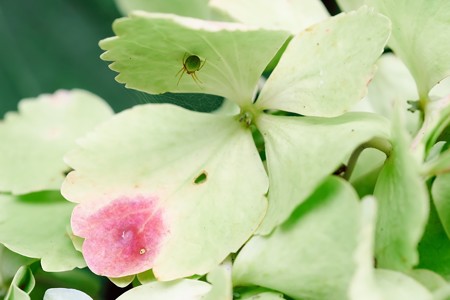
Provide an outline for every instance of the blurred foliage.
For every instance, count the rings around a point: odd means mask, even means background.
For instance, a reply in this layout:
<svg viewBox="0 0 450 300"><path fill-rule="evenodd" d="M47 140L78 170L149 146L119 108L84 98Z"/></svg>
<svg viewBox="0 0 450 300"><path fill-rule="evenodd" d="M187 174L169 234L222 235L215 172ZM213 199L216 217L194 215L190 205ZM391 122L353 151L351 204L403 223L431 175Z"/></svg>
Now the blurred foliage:
<svg viewBox="0 0 450 300"><path fill-rule="evenodd" d="M44 272L38 263L31 266L36 280L36 286L30 294L31 300L38 300L43 299L43 296L46 290L50 288L70 288L79 290L84 292L95 299L110 299L108 298L102 297L103 292L102 289L103 282L108 279L98 277L91 273L89 269L75 269L71 271L52 273Z"/></svg>
<svg viewBox="0 0 450 300"><path fill-rule="evenodd" d="M21 99L27 97L34 97L42 93L52 93L58 89L84 88L108 100L116 111L137 104L135 93L116 83L113 79L115 75L99 58L101 51L97 44L100 39L113 35L111 25L114 19L120 16L113 1L95 0L46 0L42 1L22 0L1 0L0 5L0 38L1 42L0 53L0 115L9 110L16 110L17 102Z"/></svg>

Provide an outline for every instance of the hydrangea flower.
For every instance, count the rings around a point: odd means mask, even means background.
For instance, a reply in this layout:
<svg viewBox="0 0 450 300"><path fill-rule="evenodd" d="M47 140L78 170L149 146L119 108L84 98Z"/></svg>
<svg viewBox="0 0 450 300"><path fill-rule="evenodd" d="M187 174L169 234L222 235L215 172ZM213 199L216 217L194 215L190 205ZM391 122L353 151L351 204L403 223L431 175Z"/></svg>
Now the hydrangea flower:
<svg viewBox="0 0 450 300"><path fill-rule="evenodd" d="M264 29L250 25L209 21L166 14L137 12L115 22L114 29L117 36L102 41L100 45L106 51L101 58L113 62L109 67L120 73L116 79L131 88L151 93L176 92L206 93L223 96L240 108L238 113L207 114L189 111L172 105L149 104L138 106L117 115L80 140L77 148L66 156L65 160L73 169L63 184L62 193L69 200L78 203L72 215L73 233L84 238L83 253L89 267L97 274L113 277L132 275L151 269L160 281L207 273L233 252L237 251L254 233L267 234L287 219L294 209L308 197L360 144L368 142L379 143L389 137L389 124L383 117L365 113L345 113L349 108L364 96L373 73L375 62L382 52L390 34L390 21L366 7L354 12L339 15L317 24L292 37L278 64L260 91L256 88L262 72L290 36L289 32L277 29ZM185 74L179 79L176 74L185 67L188 57L197 57L203 66L192 69L198 81ZM251 134L259 131L264 138L268 177ZM303 117L276 116L274 110L302 115Z"/></svg>

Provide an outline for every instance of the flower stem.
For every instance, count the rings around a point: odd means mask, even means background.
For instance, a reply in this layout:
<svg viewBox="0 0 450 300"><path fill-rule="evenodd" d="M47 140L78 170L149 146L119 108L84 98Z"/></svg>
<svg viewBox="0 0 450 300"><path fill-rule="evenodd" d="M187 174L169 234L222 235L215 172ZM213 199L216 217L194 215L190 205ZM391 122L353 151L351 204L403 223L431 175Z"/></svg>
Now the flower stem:
<svg viewBox="0 0 450 300"><path fill-rule="evenodd" d="M357 161L361 153L367 148L374 148L386 154L386 157L389 157L392 150L392 145L388 140L380 138L375 138L371 140L362 144L355 149L351 155L349 159L345 173L343 175L343 179L349 180L356 166Z"/></svg>

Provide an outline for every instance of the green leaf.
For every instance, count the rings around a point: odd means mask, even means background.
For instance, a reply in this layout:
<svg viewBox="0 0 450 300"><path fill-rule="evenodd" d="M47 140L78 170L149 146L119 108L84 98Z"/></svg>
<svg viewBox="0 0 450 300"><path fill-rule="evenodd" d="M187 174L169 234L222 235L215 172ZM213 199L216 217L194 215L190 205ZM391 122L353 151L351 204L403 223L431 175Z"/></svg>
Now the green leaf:
<svg viewBox="0 0 450 300"><path fill-rule="evenodd" d="M133 108L114 117L84 139L80 140L80 147L65 157L66 161L76 170L69 174L62 188L64 196L71 201L81 203L75 208L72 218L73 233L85 238L83 253L91 270L98 274L114 277L136 274L152 268L156 277L162 281L209 272L231 253L237 251L256 229L264 216L267 205L265 197L268 186L267 177L252 138L251 132L239 123L236 117L192 112L170 105L154 105L150 104ZM143 226L151 226L148 231L134 232Z"/></svg>
<svg viewBox="0 0 450 300"><path fill-rule="evenodd" d="M126 15L136 10L141 10L149 12L172 13L177 15L190 17L204 19L208 19L209 13L208 0L192 0L188 1L182 0L154 0L150 1L146 0L115 0L118 7L123 14Z"/></svg>
<svg viewBox="0 0 450 300"><path fill-rule="evenodd" d="M443 227L449 238L450 238L450 174L445 174L437 176L433 183L432 190L432 196L435 206Z"/></svg>
<svg viewBox="0 0 450 300"><path fill-rule="evenodd" d="M311 25L327 18L329 15L324 5L318 0L301 0L289 1L253 0L249 1L229 0L211 0L209 6L222 10L239 22L264 28L275 29L273 28L286 30L294 34L296 34Z"/></svg>
<svg viewBox="0 0 450 300"><path fill-rule="evenodd" d="M359 224L359 205L357 195L348 183L336 177L329 177L314 193L305 203L298 207L288 220L280 226L269 236L254 236L244 247L236 258L233 271L233 284L238 285L258 285L279 291L294 298L307 299L347 299L347 291L354 269L352 255L356 247Z"/></svg>
<svg viewBox="0 0 450 300"><path fill-rule="evenodd" d="M21 266L25 266L29 265L37 260L30 258L19 255L0 244L0 297L4 296L6 292L6 289L9 285L15 275L17 271Z"/></svg>
<svg viewBox="0 0 450 300"><path fill-rule="evenodd" d="M17 272L14 277L8 292L4 300L30 300L29 294L33 289L35 285L35 280L33 275L29 267L22 266Z"/></svg>
<svg viewBox="0 0 450 300"><path fill-rule="evenodd" d="M58 288L51 288L53 289L48 289L45 293L43 300L92 300L92 298L84 293L80 291L74 289Z"/></svg>
<svg viewBox="0 0 450 300"><path fill-rule="evenodd" d="M333 173L358 146L375 138L384 139L389 138L389 125L386 119L374 114L364 113L348 113L339 117L333 118L307 117L300 118L292 117L263 115L256 121L259 129L264 137L266 150L268 171L270 179L269 202L269 209L258 232L266 235L276 226L288 218L291 213L329 174Z"/></svg>
<svg viewBox="0 0 450 300"><path fill-rule="evenodd" d="M432 200L430 207L430 215L426 229L418 248L420 257L420 262L417 268L428 269L437 273L442 276L448 281L450 280L450 241L442 225L433 202Z"/></svg>
<svg viewBox="0 0 450 300"><path fill-rule="evenodd" d="M23 194L36 191L47 190L58 190L69 168L63 161L63 155L75 145L75 140L112 115L112 111L103 100L92 94L81 90L65 91L61 90L51 95L42 95L35 99L26 99L19 103L19 113L11 112L6 115L4 120L0 122L0 191L16 194Z"/></svg>
<svg viewBox="0 0 450 300"><path fill-rule="evenodd" d="M255 89L260 76L267 65L283 44L290 34L284 31L266 30L241 24L206 21L171 15L140 12L134 12L127 18L120 19L115 22L113 28L117 36L100 41L100 45L103 50L107 50L100 58L114 62L109 66L113 70L120 73L116 78L118 82L125 83L127 87L151 93L177 92L202 93L219 95L229 99L239 104L252 104ZM192 70L197 70L189 75L184 68L184 64L189 57L199 57L200 65Z"/></svg>
<svg viewBox="0 0 450 300"><path fill-rule="evenodd" d="M417 245L424 231L426 225L429 207L428 193L422 178L419 173L419 167L416 159L410 151L408 138L401 125L401 121L397 117L392 124L392 150L386 161L384 166L379 175L375 188L374 194L378 202L379 211L377 225L375 253L379 267L393 270L406 271L418 263Z"/></svg>
<svg viewBox="0 0 450 300"><path fill-rule="evenodd" d="M167 300L181 299L186 300L201 300L207 294L211 287L208 283L201 281L186 279L178 280L170 282L154 282L136 287L126 292L116 300L146 300L150 299Z"/></svg>
<svg viewBox="0 0 450 300"><path fill-rule="evenodd" d="M0 242L13 251L25 256L41 259L42 268L48 272L57 272L70 270L76 267L80 268L85 266L81 253L75 250L65 228L68 226L71 213L74 205L64 200L58 192L41 192L17 197L0 195L0 204L2 208L0 212Z"/></svg>
<svg viewBox="0 0 450 300"><path fill-rule="evenodd" d="M306 115L321 116L337 116L348 110L351 106L364 97L367 91L367 86L373 75L375 62L382 52L390 34L390 24L388 19L366 8L362 8L356 12L341 14L311 27L293 38L277 66L265 84L256 105L262 109L277 109Z"/></svg>

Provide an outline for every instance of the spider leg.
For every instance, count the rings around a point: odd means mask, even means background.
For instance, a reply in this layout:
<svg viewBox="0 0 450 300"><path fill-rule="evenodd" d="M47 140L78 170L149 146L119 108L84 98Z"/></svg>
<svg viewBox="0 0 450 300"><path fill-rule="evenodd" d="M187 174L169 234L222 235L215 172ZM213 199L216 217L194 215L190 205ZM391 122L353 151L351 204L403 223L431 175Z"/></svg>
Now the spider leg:
<svg viewBox="0 0 450 300"><path fill-rule="evenodd" d="M176 74L175 77L176 77L180 74L180 76L177 82L177 86L178 86L181 79L184 73L187 71L185 63L186 57L188 53L186 51L181 61L183 66L182 67ZM179 73L181 72L181 74Z"/></svg>
<svg viewBox="0 0 450 300"><path fill-rule="evenodd" d="M192 78L193 76L194 80L198 81L199 83L203 83L198 77L196 73L192 73Z"/></svg>
<svg viewBox="0 0 450 300"><path fill-rule="evenodd" d="M198 69L198 71L202 69L206 62L206 57L205 59L201 65Z"/></svg>
<svg viewBox="0 0 450 300"><path fill-rule="evenodd" d="M183 68L175 75L177 76L181 71L181 73L177 82L177 86L178 86L181 79L185 72L186 71L184 65Z"/></svg>
<svg viewBox="0 0 450 300"><path fill-rule="evenodd" d="M185 71L185 68L183 64L183 67L176 73L175 77L176 77L181 73L179 72Z"/></svg>
<svg viewBox="0 0 450 300"><path fill-rule="evenodd" d="M202 86L201 88L200 83L202 83L202 82L195 73L196 72L190 74L192 77L197 86L201 89L202 89Z"/></svg>

